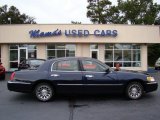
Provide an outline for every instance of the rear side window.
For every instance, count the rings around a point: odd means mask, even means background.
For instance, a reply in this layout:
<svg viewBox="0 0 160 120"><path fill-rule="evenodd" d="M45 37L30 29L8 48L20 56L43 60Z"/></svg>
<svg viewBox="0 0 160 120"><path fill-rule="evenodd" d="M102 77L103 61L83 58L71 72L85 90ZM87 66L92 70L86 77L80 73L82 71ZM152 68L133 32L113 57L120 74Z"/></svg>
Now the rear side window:
<svg viewBox="0 0 160 120"><path fill-rule="evenodd" d="M76 60L69 60L71 61L67 60L65 61L59 61L54 63L52 67L52 72L53 70L62 71L78 71L79 69L78 65L78 61Z"/></svg>

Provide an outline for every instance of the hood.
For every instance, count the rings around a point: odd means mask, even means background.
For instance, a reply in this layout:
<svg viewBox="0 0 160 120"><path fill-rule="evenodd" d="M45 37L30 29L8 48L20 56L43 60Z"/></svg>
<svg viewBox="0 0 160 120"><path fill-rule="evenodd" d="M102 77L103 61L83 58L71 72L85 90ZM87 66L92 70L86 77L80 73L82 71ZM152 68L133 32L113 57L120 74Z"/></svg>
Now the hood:
<svg viewBox="0 0 160 120"><path fill-rule="evenodd" d="M131 80L135 79L133 80L137 79L135 80L141 79L142 80L146 80L146 78L148 75L146 72L142 71L138 71L124 70L120 70L122 71L117 71L117 76L119 79L120 80Z"/></svg>
<svg viewBox="0 0 160 120"><path fill-rule="evenodd" d="M150 74L145 71L140 71L128 70L123 70L123 69L120 71L124 72L137 73L148 75Z"/></svg>

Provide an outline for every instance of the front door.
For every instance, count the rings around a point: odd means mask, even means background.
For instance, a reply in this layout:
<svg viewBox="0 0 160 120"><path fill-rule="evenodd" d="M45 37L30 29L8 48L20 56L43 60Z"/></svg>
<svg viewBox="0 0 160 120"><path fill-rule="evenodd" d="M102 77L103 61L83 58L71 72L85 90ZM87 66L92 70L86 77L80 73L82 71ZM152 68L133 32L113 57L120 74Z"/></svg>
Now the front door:
<svg viewBox="0 0 160 120"><path fill-rule="evenodd" d="M54 63L53 64L51 70L49 79L56 84L57 88L55 89L60 93L81 93L83 91L82 74L82 73L79 68L79 61L76 59L72 59L74 60L64 60L58 61Z"/></svg>
<svg viewBox="0 0 160 120"><path fill-rule="evenodd" d="M27 48L25 47L19 47L18 52L18 64L22 62L24 60L28 59L28 55Z"/></svg>
<svg viewBox="0 0 160 120"><path fill-rule="evenodd" d="M106 71L107 68L99 63L94 61L88 60L82 60L82 65L84 70L83 74L83 78L85 82L84 87L84 91L85 89L86 93L105 93L118 92L122 86L121 85L117 79L117 77L116 72L110 71Z"/></svg>

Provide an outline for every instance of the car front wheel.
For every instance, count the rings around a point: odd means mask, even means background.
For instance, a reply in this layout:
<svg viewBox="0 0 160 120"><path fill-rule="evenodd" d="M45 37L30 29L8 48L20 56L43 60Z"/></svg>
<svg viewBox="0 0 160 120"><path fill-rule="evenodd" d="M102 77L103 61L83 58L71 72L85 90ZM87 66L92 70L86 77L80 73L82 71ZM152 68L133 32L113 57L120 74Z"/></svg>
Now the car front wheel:
<svg viewBox="0 0 160 120"><path fill-rule="evenodd" d="M136 100L140 98L141 98L141 97L143 94L143 86L138 82L131 82L133 83L129 83L126 90L126 94L129 99Z"/></svg>
<svg viewBox="0 0 160 120"><path fill-rule="evenodd" d="M37 85L35 89L35 94L38 100L43 101L41 102L45 102L51 100L52 96L53 98L54 92L52 86L46 83L41 83Z"/></svg>

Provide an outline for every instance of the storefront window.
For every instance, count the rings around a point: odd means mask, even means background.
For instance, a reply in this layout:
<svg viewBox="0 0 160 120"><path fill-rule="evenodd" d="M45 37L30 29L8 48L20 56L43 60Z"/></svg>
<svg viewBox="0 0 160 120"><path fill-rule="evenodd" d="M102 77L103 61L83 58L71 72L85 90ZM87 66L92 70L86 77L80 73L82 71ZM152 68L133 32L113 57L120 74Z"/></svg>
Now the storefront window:
<svg viewBox="0 0 160 120"><path fill-rule="evenodd" d="M122 50L115 50L114 53L114 61L122 61Z"/></svg>
<svg viewBox="0 0 160 120"><path fill-rule="evenodd" d="M20 63L22 59L35 58L37 58L37 50L36 45L29 45L25 44L21 44L19 45L10 45L10 66L11 70L16 70L18 68L18 64Z"/></svg>
<svg viewBox="0 0 160 120"><path fill-rule="evenodd" d="M15 69L18 68L18 45L10 45L10 67L11 69Z"/></svg>
<svg viewBox="0 0 160 120"><path fill-rule="evenodd" d="M141 59L140 50L141 52L140 47L140 45L134 44L106 44L105 47L105 63L110 66L113 67L114 67L116 63L120 63L121 67L140 67L141 65L141 61L140 57Z"/></svg>
<svg viewBox="0 0 160 120"><path fill-rule="evenodd" d="M28 58L37 58L37 49L36 45L27 45L28 51Z"/></svg>
<svg viewBox="0 0 160 120"><path fill-rule="evenodd" d="M18 61L18 50L10 50L10 61Z"/></svg>
<svg viewBox="0 0 160 120"><path fill-rule="evenodd" d="M37 54L36 50L33 50L29 49L28 52L28 58L37 58Z"/></svg>
<svg viewBox="0 0 160 120"><path fill-rule="evenodd" d="M48 45L47 46L47 58L50 59L61 57L72 57L73 56L74 58L75 55L76 45L72 44L50 44Z"/></svg>
<svg viewBox="0 0 160 120"><path fill-rule="evenodd" d="M10 45L10 49L18 49L18 45Z"/></svg>

